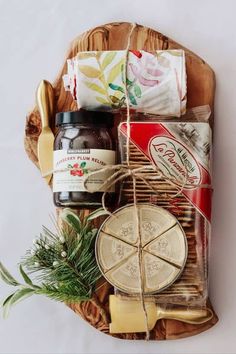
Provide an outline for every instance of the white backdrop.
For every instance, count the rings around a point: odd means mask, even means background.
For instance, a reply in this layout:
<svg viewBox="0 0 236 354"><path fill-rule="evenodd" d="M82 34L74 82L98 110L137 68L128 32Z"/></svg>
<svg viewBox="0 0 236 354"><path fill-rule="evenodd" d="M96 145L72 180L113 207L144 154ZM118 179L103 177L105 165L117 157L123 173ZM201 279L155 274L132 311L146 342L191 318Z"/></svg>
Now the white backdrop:
<svg viewBox="0 0 236 354"><path fill-rule="evenodd" d="M30 0L0 0L0 89L1 111L0 146L1 151L0 232L0 259L16 276L17 272L17 263L27 248L31 246L32 239L40 232L42 223L50 226L49 215L54 210L50 191L31 162L26 157L23 146L25 115L34 104L35 89L40 80L44 78L53 81L61 67L70 41L79 34L94 26L113 21L133 21L156 29L175 39L204 58L215 71L217 80L214 159L214 201L211 256L210 267L210 291L211 299L221 321L212 329L200 335L187 339L169 342L153 342L121 341L101 334L84 322L71 311L61 304L39 297L29 299L14 308L7 320L0 319L0 352L5 353L193 353L236 353L235 323L236 313L235 297L236 289L235 277L236 265L236 218L235 195L236 171L235 157L236 145L236 69L235 62L236 56L235 23L236 2L232 0L164 0L98 0L47 0L34 1ZM0 283L0 298L8 294L11 289Z"/></svg>

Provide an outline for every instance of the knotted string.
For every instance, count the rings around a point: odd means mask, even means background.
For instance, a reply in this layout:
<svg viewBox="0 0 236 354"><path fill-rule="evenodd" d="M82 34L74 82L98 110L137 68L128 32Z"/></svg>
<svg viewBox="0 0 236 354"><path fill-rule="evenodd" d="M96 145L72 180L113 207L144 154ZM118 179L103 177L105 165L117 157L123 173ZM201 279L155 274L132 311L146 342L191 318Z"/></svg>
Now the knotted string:
<svg viewBox="0 0 236 354"><path fill-rule="evenodd" d="M138 255L139 271L140 293L140 298L142 305L143 310L145 319L146 335L146 340L149 340L150 336L148 325L148 317L146 308L145 304L144 293L144 278L142 260L142 245L141 232L139 211L137 203L136 186L136 176L133 170L129 168L128 173L132 179L133 185L133 199L135 214L136 224L138 236ZM124 89L126 105L126 125L127 129L126 144L126 158L127 166L130 167L130 112L129 93L127 87L127 81L128 61L130 45L131 41L131 37L135 28L136 28L136 23L133 23L131 27L127 42L124 69L125 67L124 84ZM103 197L103 207L105 200ZM137 168L140 170L141 167ZM137 169L136 171L137 174Z"/></svg>

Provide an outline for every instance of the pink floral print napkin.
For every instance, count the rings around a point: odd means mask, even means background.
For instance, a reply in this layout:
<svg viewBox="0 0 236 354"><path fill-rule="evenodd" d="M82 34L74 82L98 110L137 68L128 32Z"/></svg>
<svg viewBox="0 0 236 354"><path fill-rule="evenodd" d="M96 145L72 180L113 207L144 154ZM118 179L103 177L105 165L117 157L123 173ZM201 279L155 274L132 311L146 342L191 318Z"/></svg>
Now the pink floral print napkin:
<svg viewBox="0 0 236 354"><path fill-rule="evenodd" d="M185 54L183 50L161 50L150 53L142 50L138 51L134 50L129 51L127 63L126 60L126 51L91 51L78 53L76 57L68 60L68 73L63 77L65 89L71 92L73 98L77 101L78 107L94 110L114 110L126 107L125 83L126 84L129 102L131 108L141 112L158 115L164 115L180 117L186 110L186 79Z"/></svg>

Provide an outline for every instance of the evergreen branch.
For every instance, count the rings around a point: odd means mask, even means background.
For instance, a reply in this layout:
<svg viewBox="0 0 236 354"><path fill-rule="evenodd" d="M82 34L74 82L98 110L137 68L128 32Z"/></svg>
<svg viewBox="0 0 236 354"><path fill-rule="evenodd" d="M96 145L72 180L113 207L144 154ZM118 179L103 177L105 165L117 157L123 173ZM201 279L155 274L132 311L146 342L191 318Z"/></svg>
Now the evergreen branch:
<svg viewBox="0 0 236 354"><path fill-rule="evenodd" d="M55 233L44 227L41 234L34 242L34 247L26 252L26 254L20 265L20 273L24 281L24 285L19 282L8 272L4 266L0 263L0 276L7 284L18 288L15 292L6 298L2 305L6 315L9 311L10 307L21 300L34 294L43 295L55 300L70 303L74 303L91 300L98 307L104 320L106 320L105 311L99 301L94 292L96 284L101 275L95 259L95 238L97 233L97 229L92 229L91 222L95 217L103 214L100 209L94 212L83 221L74 213L67 208L63 213L63 218L67 225ZM34 281L31 279L30 274L35 274ZM27 274L23 268L27 269Z"/></svg>

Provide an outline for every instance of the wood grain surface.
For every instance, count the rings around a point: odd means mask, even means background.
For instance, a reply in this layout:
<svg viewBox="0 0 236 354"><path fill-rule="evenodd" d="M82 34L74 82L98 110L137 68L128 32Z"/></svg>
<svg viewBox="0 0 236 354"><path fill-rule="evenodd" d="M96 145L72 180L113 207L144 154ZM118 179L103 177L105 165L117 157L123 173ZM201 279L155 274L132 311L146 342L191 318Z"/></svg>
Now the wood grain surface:
<svg viewBox="0 0 236 354"><path fill-rule="evenodd" d="M157 31L137 24L132 34L130 44L130 49L151 51L161 49L184 49L186 54L187 80L187 108L209 104L213 112L214 105L215 79L214 73L208 64L198 56L174 41ZM73 41L66 56L64 65L53 85L55 94L55 112L67 111L76 109L76 105L72 100L70 92L66 92L63 87L62 76L67 70L66 60L75 56L79 51L100 50L121 50L126 48L129 34L132 27L131 23L117 22L103 25L92 29L82 34ZM91 301L78 304L70 305L73 310L94 327L103 332L109 334L109 317L108 300L109 294L113 292L113 288L104 280L103 280L100 288ZM200 325L192 325L173 320L159 320L151 334L151 339L155 340L174 339L186 337L197 334L213 326L219 320L214 313L214 317L207 323ZM26 119L25 134L24 140L26 153L33 163L38 167L37 146L38 137L41 131L41 126L39 113L36 107L28 115ZM117 337L125 339L144 339L146 334L140 333L135 334L128 334L114 335ZM55 122L53 119L51 126L55 133ZM210 122L213 128L213 113Z"/></svg>

